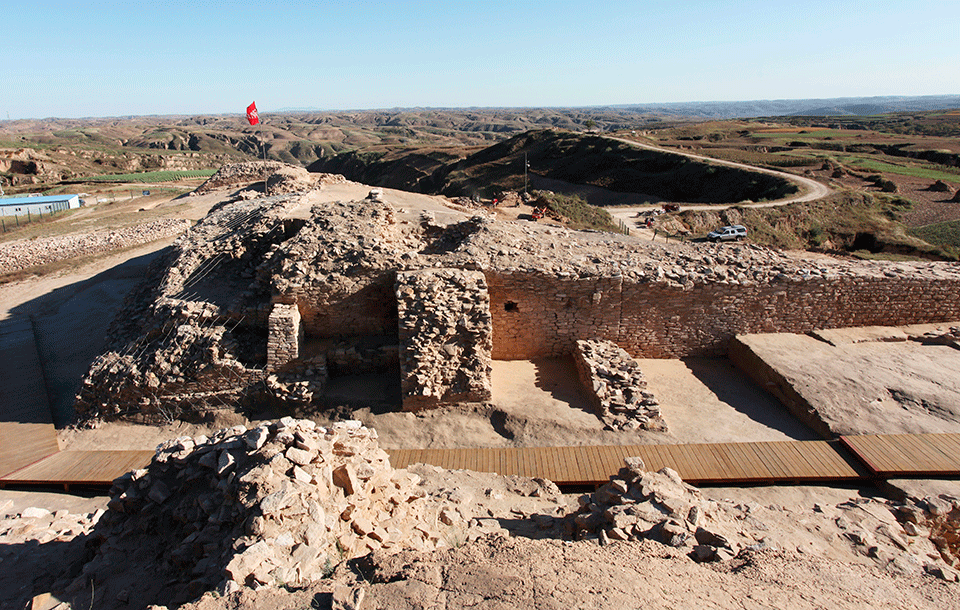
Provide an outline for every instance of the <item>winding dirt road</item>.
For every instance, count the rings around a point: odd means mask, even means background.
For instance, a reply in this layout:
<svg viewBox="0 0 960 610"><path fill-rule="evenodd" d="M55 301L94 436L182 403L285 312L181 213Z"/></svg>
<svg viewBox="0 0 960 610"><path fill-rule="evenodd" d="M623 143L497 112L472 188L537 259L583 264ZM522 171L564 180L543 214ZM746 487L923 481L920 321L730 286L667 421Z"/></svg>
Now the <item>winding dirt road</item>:
<svg viewBox="0 0 960 610"><path fill-rule="evenodd" d="M722 160L686 152L667 149L653 145L622 138L609 137L611 140L637 147L664 153L680 155L696 160L768 174L788 180L798 185L801 189L799 194L779 200L767 202L708 205L695 205L696 210L721 210L733 207L752 207L756 208L775 207L794 203L812 201L822 198L833 192L829 187L817 181L786 172L758 167L740 163ZM660 204L616 208L607 208L611 215L629 224L635 221L634 215L639 212L660 208Z"/></svg>

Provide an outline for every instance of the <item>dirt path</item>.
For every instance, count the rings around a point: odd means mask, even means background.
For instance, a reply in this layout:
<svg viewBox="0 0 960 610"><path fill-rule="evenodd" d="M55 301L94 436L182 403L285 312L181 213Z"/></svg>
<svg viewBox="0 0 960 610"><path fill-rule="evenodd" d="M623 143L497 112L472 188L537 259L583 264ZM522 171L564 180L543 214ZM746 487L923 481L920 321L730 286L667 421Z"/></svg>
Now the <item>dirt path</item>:
<svg viewBox="0 0 960 610"><path fill-rule="evenodd" d="M833 192L829 187L817 181L786 172L758 167L745 164L717 159L687 152L672 150L628 139L611 137L610 139L633 146L663 153L680 155L701 161L772 175L792 182L800 186L801 190L799 194L772 202L727 204L717 205L696 205L696 210L721 210L733 207L745 207L762 208L782 206L787 204L811 201L825 197ZM607 209L613 216L628 223L632 221L636 213L661 208L658 204Z"/></svg>

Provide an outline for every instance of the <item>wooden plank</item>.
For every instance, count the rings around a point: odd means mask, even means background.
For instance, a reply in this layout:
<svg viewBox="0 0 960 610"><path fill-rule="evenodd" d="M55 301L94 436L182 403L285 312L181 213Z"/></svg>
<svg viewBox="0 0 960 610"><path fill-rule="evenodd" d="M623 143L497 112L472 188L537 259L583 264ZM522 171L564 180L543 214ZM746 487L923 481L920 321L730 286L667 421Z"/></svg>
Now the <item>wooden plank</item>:
<svg viewBox="0 0 960 610"><path fill-rule="evenodd" d="M720 446L716 444L709 444L709 451L712 457L718 480L722 480L726 478L728 472L732 472L733 468L730 455Z"/></svg>
<svg viewBox="0 0 960 610"><path fill-rule="evenodd" d="M145 467L153 457L155 451L65 451L60 452L4 478L4 482L42 483L57 484L109 484L116 478L131 470Z"/></svg>
<svg viewBox="0 0 960 610"><path fill-rule="evenodd" d="M658 471L665 467L669 467L677 471L677 463L673 456L667 449L668 445L658 445L650 445L649 447L658 461L655 468L651 468L651 470Z"/></svg>
<svg viewBox="0 0 960 610"><path fill-rule="evenodd" d="M912 449L919 457L919 461L924 471L936 472L945 470L947 455L941 452L935 446L920 435L899 435L894 441Z"/></svg>
<svg viewBox="0 0 960 610"><path fill-rule="evenodd" d="M903 473L923 470L918 464L920 457L916 453L909 445L902 442L896 437L900 435L877 435L871 440L873 450L878 453L888 455L891 460L891 466L888 472L893 473Z"/></svg>
<svg viewBox="0 0 960 610"><path fill-rule="evenodd" d="M960 470L960 436L949 434L931 434L927 436L929 442L935 445L945 456L945 462L949 470Z"/></svg>
<svg viewBox="0 0 960 610"><path fill-rule="evenodd" d="M878 442L882 444L886 452L897 451L906 458L896 464L895 471L904 472L925 471L934 467L936 461L929 455L925 448L914 443L909 436L891 435L878 438Z"/></svg>
<svg viewBox="0 0 960 610"><path fill-rule="evenodd" d="M890 466L889 457L885 455L881 456L875 455L865 443L863 437L859 436L841 436L840 441L850 452L874 474L878 474L889 469Z"/></svg>
<svg viewBox="0 0 960 610"><path fill-rule="evenodd" d="M896 442L889 436L867 435L856 438L856 442L862 453L868 456L873 464L875 464L877 473L896 473L914 469L915 457L910 450Z"/></svg>
<svg viewBox="0 0 960 610"><path fill-rule="evenodd" d="M727 478L732 481L741 481L748 478L748 470L745 462L747 458L742 452L736 443L724 443L720 445L719 449L727 454L727 463L731 466Z"/></svg>
<svg viewBox="0 0 960 610"><path fill-rule="evenodd" d="M604 473L606 474L605 481L609 481L612 476L616 475L622 462L619 452L615 446L600 446L598 448L601 458Z"/></svg>
<svg viewBox="0 0 960 610"><path fill-rule="evenodd" d="M842 476L842 472L846 464L837 463L836 454L830 446L824 441L807 441L801 447L801 451L807 459L816 469L815 478L834 478Z"/></svg>
<svg viewBox="0 0 960 610"><path fill-rule="evenodd" d="M478 461L477 468L479 472L489 473L497 471L492 464L492 456L495 450L490 448L477 449L478 455Z"/></svg>
<svg viewBox="0 0 960 610"><path fill-rule="evenodd" d="M790 465L790 470L792 478L799 480L805 480L816 476L816 467L810 460L798 442L790 443L784 447L785 451L785 457Z"/></svg>
<svg viewBox="0 0 960 610"><path fill-rule="evenodd" d="M0 422L0 478L39 461L58 452L59 448L56 432L53 423L30 423Z"/></svg>
<svg viewBox="0 0 960 610"><path fill-rule="evenodd" d="M587 470L584 463L585 457L581 452L579 447L568 447L565 453L567 458L568 464L575 471L576 475L574 481L581 484L586 482L588 477Z"/></svg>
<svg viewBox="0 0 960 610"><path fill-rule="evenodd" d="M869 474L856 460L851 460L842 443L834 441L817 441L815 446L811 448L813 453L817 455L824 466L820 474L821 477L831 477L837 479L852 479L861 478Z"/></svg>
<svg viewBox="0 0 960 610"><path fill-rule="evenodd" d="M554 474L555 479L550 479L556 482L565 480L571 476L565 467L562 457L562 452L560 447L554 447L550 449L553 462Z"/></svg>
<svg viewBox="0 0 960 610"><path fill-rule="evenodd" d="M789 477L789 473L781 459L779 452L779 444L775 442L763 442L759 443L755 443L752 447L756 454L759 462L766 470L772 479L784 479Z"/></svg>
<svg viewBox="0 0 960 610"><path fill-rule="evenodd" d="M709 480L722 478L722 474L725 468L725 464L718 455L716 448L713 444L699 444L697 447L698 456L704 471L703 478Z"/></svg>
<svg viewBox="0 0 960 610"><path fill-rule="evenodd" d="M761 482L768 481L773 479L773 474L763 461L757 447L754 443L737 443L737 448L745 458L744 467L746 472L745 481L755 482Z"/></svg>
<svg viewBox="0 0 960 610"><path fill-rule="evenodd" d="M604 475L604 471L598 448L592 445L588 445L583 449L587 452L589 461L591 465L590 482L597 483L605 482L607 479Z"/></svg>
<svg viewBox="0 0 960 610"><path fill-rule="evenodd" d="M678 446L684 456L691 473L690 478L698 481L708 479L713 472L711 468L708 460L701 456L701 444L688 444Z"/></svg>

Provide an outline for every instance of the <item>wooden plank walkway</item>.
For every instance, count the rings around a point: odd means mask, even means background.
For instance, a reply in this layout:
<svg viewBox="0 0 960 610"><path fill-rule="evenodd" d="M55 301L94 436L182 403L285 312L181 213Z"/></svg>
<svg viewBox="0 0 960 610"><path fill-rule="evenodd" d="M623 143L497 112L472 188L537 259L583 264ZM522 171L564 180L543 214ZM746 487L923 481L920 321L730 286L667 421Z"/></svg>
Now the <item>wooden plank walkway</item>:
<svg viewBox="0 0 960 610"><path fill-rule="evenodd" d="M393 467L403 468L415 463L425 463L445 468L544 478L561 485L593 486L603 484L622 467L625 457L640 456L649 470L671 467L687 482L694 485L838 482L855 482L876 478L960 476L960 434L921 434L917 435L873 435L845 437L838 441L778 441L774 442L656 445L417 449L388 450ZM42 452L21 457L22 467L0 477L0 487L10 484L104 485L128 471L145 467L154 455L154 451L62 451L43 457ZM16 438L2 438L0 455L13 454L9 447L18 447Z"/></svg>
<svg viewBox="0 0 960 610"><path fill-rule="evenodd" d="M887 478L927 476L933 477L960 476L960 434L896 434L892 435L866 435L841 437L841 441L876 477Z"/></svg>
<svg viewBox="0 0 960 610"><path fill-rule="evenodd" d="M53 423L16 423L0 421L0 480L5 476L22 468L39 461L58 452L59 448L56 432Z"/></svg>
<svg viewBox="0 0 960 610"><path fill-rule="evenodd" d="M621 468L625 457L640 456L649 470L658 470L664 467L671 467L686 481L694 485L787 482L836 482L861 480L869 476L870 472L845 452L837 441L784 441L778 442L665 445L597 446L457 449L389 450L393 467L400 468L420 462L450 469L465 469L509 475L546 478L560 485L596 485L604 483Z"/></svg>
<svg viewBox="0 0 960 610"><path fill-rule="evenodd" d="M107 484L128 471L144 468L154 456L155 451L99 450L97 451L62 451L8 475L0 478L0 484L50 484L63 485L68 489L70 485L100 485Z"/></svg>

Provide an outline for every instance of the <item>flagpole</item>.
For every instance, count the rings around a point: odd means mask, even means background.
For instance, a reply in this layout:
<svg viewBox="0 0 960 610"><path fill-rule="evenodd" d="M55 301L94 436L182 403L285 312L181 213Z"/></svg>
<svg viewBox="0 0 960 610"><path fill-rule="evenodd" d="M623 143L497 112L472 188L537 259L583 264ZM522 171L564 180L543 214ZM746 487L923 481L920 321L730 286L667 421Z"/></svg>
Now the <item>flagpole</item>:
<svg viewBox="0 0 960 610"><path fill-rule="evenodd" d="M258 133L260 138L262 151L262 155L264 164L264 192L265 196L269 196L268 191L267 179L268 173L266 166L266 160L265 143L262 136L262 127L263 121L259 119L258 123Z"/></svg>

